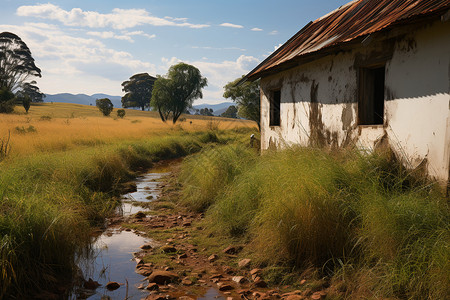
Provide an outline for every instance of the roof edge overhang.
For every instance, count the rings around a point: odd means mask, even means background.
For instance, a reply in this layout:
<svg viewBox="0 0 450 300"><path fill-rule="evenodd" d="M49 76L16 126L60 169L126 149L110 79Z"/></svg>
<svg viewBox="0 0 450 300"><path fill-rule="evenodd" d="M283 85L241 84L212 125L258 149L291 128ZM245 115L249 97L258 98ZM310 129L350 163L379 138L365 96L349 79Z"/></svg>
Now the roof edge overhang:
<svg viewBox="0 0 450 300"><path fill-rule="evenodd" d="M271 59L289 45L289 43L305 31L313 22L310 22L263 61L239 81L236 85L240 85L246 81L254 81L260 78L269 76L279 72L288 70L335 53L341 51L348 50L361 43L369 36L377 33L384 32L393 28L409 25L417 22L422 23L440 19L444 22L449 21L450 17L450 9L447 7L427 13L413 16L394 22L387 26L376 31L364 35L356 36L348 41L332 44L317 50L303 54L268 69L257 71L259 69Z"/></svg>

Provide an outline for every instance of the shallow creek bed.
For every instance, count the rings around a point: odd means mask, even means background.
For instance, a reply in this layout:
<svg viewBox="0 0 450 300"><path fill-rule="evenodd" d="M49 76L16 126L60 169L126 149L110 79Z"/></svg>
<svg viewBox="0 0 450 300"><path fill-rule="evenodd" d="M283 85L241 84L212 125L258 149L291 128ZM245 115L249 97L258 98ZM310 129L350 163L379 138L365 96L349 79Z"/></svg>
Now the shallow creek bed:
<svg viewBox="0 0 450 300"><path fill-rule="evenodd" d="M89 252L79 263L82 281L72 292L70 299L141 299L152 300L175 299L292 299L326 299L327 292L322 285L310 289L305 279L299 282L300 287L289 286L270 288L263 277L264 271L253 266L253 262L242 254L242 245L234 245L229 241L210 234L205 226L203 214L189 211L177 204L180 194L180 188L176 182L176 177L179 167L179 162L158 165L145 175L136 180L136 190L123 196L122 205L117 211L117 215L109 219L107 230L99 233L95 239Z"/></svg>

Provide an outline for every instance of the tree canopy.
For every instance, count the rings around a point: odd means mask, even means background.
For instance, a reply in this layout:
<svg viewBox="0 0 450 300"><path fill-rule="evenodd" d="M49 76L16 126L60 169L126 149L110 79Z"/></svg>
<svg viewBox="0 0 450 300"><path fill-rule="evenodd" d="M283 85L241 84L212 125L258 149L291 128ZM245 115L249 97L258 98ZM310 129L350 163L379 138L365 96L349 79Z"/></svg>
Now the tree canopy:
<svg viewBox="0 0 450 300"><path fill-rule="evenodd" d="M28 78L30 76L41 77L41 70L36 66L30 50L26 44L21 39L21 38L14 34L9 32L2 32L0 35L0 88L5 88L13 92L19 90Z"/></svg>
<svg viewBox="0 0 450 300"><path fill-rule="evenodd" d="M238 114L242 117L251 120L255 121L260 128L260 93L259 80L252 82L247 81L239 85L236 84L244 77L240 77L224 86L225 91L223 95L225 99L226 98L230 98L237 104L238 108Z"/></svg>
<svg viewBox="0 0 450 300"><path fill-rule="evenodd" d="M129 107L139 107L143 110L150 105L150 101L152 97L152 92L154 84L156 77L151 76L147 73L140 73L132 76L129 80L122 83L123 88L122 90L127 93L122 97L122 107L126 108Z"/></svg>
<svg viewBox="0 0 450 300"><path fill-rule="evenodd" d="M103 98L101 99L97 99L96 101L96 105L100 111L101 111L104 116L109 116L113 109L113 105L109 98Z"/></svg>
<svg viewBox="0 0 450 300"><path fill-rule="evenodd" d="M237 106L232 105L228 107L226 111L221 114L221 117L233 118L237 118L237 115L238 111L236 107Z"/></svg>
<svg viewBox="0 0 450 300"><path fill-rule="evenodd" d="M194 66L184 63L179 63L170 67L166 77L158 76L154 85L151 103L151 106L159 112L161 118L165 123L170 117L175 124L179 117L188 108L192 107L193 102L195 99L203 97L202 90L207 84L207 79L203 77L198 69Z"/></svg>
<svg viewBox="0 0 450 300"><path fill-rule="evenodd" d="M200 109L199 113L200 115L209 116L214 116L213 111L213 109L203 108L201 109Z"/></svg>

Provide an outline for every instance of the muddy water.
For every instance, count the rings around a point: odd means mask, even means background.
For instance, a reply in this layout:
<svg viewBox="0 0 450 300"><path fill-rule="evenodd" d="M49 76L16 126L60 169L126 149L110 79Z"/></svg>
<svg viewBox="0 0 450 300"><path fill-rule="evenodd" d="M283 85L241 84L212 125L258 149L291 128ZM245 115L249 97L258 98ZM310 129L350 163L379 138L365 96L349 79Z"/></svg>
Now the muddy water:
<svg viewBox="0 0 450 300"><path fill-rule="evenodd" d="M147 242L157 247L157 243L149 238L142 236L139 232L133 231L128 231L118 228L109 228L94 240L88 255L78 263L82 277L86 280L90 278L99 283L101 285L95 290L91 290L85 289L81 286L75 287L69 299L73 300L78 299L89 299L93 300L100 299L140 299L145 298L149 293L145 290L137 288L145 283L142 276L135 272L135 263L133 259L133 253L139 251L139 247ZM145 175L140 177L136 180L137 191L123 195L122 204L116 211L117 215L127 217L141 211L145 210L138 204L148 202L159 197L160 191L159 183L161 178L169 173L169 166L164 166L153 169ZM226 299L215 289L211 288L202 296L197 299ZM106 290L106 284L111 281L117 282L122 285L116 290L112 291Z"/></svg>

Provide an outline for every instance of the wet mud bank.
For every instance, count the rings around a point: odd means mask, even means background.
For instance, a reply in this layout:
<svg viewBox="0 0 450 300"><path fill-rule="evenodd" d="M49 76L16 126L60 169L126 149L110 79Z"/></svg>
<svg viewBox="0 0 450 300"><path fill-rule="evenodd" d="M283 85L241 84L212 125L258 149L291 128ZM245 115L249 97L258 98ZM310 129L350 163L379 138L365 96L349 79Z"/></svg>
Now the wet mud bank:
<svg viewBox="0 0 450 300"><path fill-rule="evenodd" d="M166 219L164 215L158 216L152 215L152 203L158 200L165 185L164 178L170 175L173 168L180 164L180 160L160 162L146 173L138 177L132 186L131 191L121 196L121 205L116 208L115 214L106 220L106 229L94 232L91 243L79 256L77 260L78 270L74 286L67 298L71 300L80 299L142 299L151 298L155 291L173 292L173 296L165 295L165 299L170 298L176 299L190 291L177 292L173 289L175 281L160 281L156 288L149 288L148 276L155 272L171 270L171 267L163 266L158 270L151 264L144 264L142 259L152 251L164 251L167 247L166 241L161 242L154 239L143 230L129 227L138 227L142 225L150 226L147 220L152 219L157 222L161 219ZM205 287L198 297L192 299L225 299L216 288ZM183 217L177 216L177 221L186 222L180 226L186 226L190 221L184 221ZM138 226L130 226L130 224L138 224ZM166 225L158 224L160 228ZM179 278L177 274L177 282Z"/></svg>

